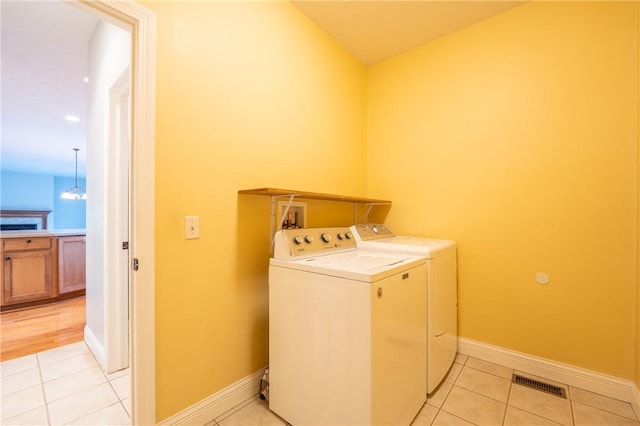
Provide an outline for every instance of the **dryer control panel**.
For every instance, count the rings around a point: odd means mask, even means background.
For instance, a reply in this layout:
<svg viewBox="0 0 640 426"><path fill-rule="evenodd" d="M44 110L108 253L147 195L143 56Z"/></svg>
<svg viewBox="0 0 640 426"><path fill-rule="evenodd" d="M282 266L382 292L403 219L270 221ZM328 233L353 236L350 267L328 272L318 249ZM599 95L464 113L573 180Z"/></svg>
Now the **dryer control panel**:
<svg viewBox="0 0 640 426"><path fill-rule="evenodd" d="M332 228L308 228L290 229L278 231L275 235L274 254L274 258L279 259L300 259L327 254L334 254L338 252L352 250L356 249L356 242L351 232L348 227L334 227Z"/></svg>
<svg viewBox="0 0 640 426"><path fill-rule="evenodd" d="M388 228L382 224L354 224L355 230L355 239L359 241L365 241L378 239L383 238L388 238L395 237L395 234Z"/></svg>

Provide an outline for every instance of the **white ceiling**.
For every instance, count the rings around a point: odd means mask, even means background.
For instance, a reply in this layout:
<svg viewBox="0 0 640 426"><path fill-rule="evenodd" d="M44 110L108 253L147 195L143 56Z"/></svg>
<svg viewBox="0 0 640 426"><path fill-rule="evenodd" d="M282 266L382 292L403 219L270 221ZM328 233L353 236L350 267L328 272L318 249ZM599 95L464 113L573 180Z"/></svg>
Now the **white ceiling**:
<svg viewBox="0 0 640 426"><path fill-rule="evenodd" d="M1 24L1 80L2 88L1 103L2 107L1 124L1 165L3 170L22 171L63 176L74 176L74 147L79 147L79 174L84 175L86 136L86 84L83 80L87 71L87 46L98 19L60 1L4 1L0 1ZM63 119L68 114L79 116L80 122L71 123Z"/></svg>
<svg viewBox="0 0 640 426"><path fill-rule="evenodd" d="M1 0L0 4L1 24L1 89L1 168L6 170L67 176L72 176L74 171L74 147L79 147L79 176L85 175L86 131L86 95L87 45L99 19L61 1L15 1ZM524 2L498 1L419 1L327 0L323 1L292 1L294 5L338 41L363 64L370 65L519 5ZM76 123L66 122L64 116L72 113L81 119Z"/></svg>

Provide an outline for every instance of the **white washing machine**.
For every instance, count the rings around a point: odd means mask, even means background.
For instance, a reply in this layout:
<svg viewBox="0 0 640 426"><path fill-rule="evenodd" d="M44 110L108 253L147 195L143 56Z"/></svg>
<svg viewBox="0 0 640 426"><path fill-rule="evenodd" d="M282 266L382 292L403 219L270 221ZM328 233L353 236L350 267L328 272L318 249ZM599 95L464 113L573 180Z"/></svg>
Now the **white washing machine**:
<svg viewBox="0 0 640 426"><path fill-rule="evenodd" d="M409 425L426 401L426 263L424 257L358 250L349 228L335 228L296 229L279 231L275 235L274 257L270 260L269 277L269 408L292 425Z"/></svg>
<svg viewBox="0 0 640 426"><path fill-rule="evenodd" d="M427 261L427 307L428 315L427 328L428 332L427 343L427 392L431 394L443 380L454 361L457 351L457 268L456 245L454 241L415 237L397 236L386 226L379 224L358 224L350 228L356 240L358 249L383 251L390 253L402 253L423 256Z"/></svg>

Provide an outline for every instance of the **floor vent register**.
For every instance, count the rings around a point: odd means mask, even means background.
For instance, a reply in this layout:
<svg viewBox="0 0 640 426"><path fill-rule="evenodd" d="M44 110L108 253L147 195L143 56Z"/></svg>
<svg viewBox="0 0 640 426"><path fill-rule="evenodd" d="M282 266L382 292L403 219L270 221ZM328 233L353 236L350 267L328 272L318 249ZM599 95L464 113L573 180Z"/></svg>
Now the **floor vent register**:
<svg viewBox="0 0 640 426"><path fill-rule="evenodd" d="M534 389L557 396L566 399L566 393L564 388L547 383L534 379L518 375L519 374L513 374L512 381L513 383L528 387Z"/></svg>

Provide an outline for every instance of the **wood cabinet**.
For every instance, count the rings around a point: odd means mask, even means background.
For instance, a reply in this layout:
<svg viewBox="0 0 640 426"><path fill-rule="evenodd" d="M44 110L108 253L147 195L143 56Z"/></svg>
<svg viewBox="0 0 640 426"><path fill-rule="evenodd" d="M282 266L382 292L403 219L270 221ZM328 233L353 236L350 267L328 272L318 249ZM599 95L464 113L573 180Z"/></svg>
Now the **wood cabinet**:
<svg viewBox="0 0 640 426"><path fill-rule="evenodd" d="M82 235L80 236L67 236L58 238L58 293L61 295L71 292L85 289L86 285L86 237Z"/></svg>
<svg viewBox="0 0 640 426"><path fill-rule="evenodd" d="M57 247L55 246L55 237L29 237L25 238L2 239L2 267L0 272L2 283L2 306L35 301L44 299L53 298L57 295L55 284L55 279L57 271L57 265L55 261Z"/></svg>

